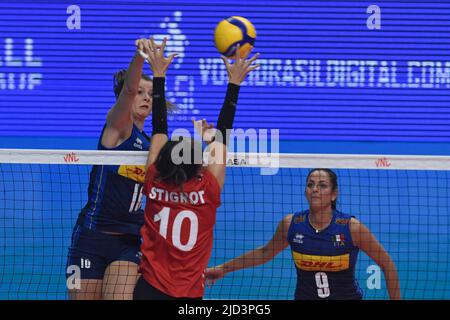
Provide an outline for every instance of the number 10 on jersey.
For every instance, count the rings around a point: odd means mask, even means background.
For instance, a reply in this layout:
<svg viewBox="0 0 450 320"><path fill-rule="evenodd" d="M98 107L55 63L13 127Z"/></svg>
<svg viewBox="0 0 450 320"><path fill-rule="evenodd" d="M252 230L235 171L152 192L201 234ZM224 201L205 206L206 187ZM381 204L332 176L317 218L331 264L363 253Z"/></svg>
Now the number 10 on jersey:
<svg viewBox="0 0 450 320"><path fill-rule="evenodd" d="M154 222L160 221L159 232L161 236L167 239L168 229L171 228L172 230L172 235L171 239L174 246L179 249L183 251L189 251L193 248L197 241L198 231L198 219L197 215L193 212L188 210L183 210L176 214L173 224L169 227L170 216L174 212L168 207L164 207L159 213L154 216ZM182 226L187 218L190 222L190 227L188 240L186 244L181 244L181 232Z"/></svg>

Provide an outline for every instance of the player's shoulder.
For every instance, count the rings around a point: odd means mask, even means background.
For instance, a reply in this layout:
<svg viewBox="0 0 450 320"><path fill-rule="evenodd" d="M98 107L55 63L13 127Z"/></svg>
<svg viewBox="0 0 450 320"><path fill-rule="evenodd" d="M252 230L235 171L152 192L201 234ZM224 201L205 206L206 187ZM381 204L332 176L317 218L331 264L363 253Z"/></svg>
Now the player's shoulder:
<svg viewBox="0 0 450 320"><path fill-rule="evenodd" d="M154 178L154 176L158 174L158 171L156 167L155 163L151 163L146 169L146 180L151 179L149 178Z"/></svg>
<svg viewBox="0 0 450 320"><path fill-rule="evenodd" d="M342 211L335 210L335 224L339 225L344 226L350 225L351 221L355 219L355 218L353 215L341 212Z"/></svg>
<svg viewBox="0 0 450 320"><path fill-rule="evenodd" d="M302 211L301 211L290 213L284 216L283 221L286 224L290 224L293 222L294 224L298 224L304 222L306 219L306 215L307 217L308 210L304 210Z"/></svg>
<svg viewBox="0 0 450 320"><path fill-rule="evenodd" d="M360 221L353 215L336 211L336 214L335 225L346 229L348 228L352 234L354 234L360 232L361 230L362 225Z"/></svg>
<svg viewBox="0 0 450 320"><path fill-rule="evenodd" d="M309 210L307 209L305 210L297 211L292 213L293 216L301 216L306 217L309 212Z"/></svg>
<svg viewBox="0 0 450 320"><path fill-rule="evenodd" d="M292 213L292 218L296 220L297 222L301 222L305 221L306 218L309 212L309 210L302 210L300 211L299 211Z"/></svg>
<svg viewBox="0 0 450 320"><path fill-rule="evenodd" d="M217 187L220 193L220 188L219 183L217 179L212 172L207 169L208 168L203 168L200 173L199 180L201 182L214 185L213 186L215 190Z"/></svg>

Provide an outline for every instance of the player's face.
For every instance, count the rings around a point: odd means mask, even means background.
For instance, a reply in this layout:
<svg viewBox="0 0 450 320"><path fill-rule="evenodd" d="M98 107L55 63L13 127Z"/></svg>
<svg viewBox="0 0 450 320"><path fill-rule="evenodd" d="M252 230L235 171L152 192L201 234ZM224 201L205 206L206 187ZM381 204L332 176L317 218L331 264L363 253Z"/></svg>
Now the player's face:
<svg viewBox="0 0 450 320"><path fill-rule="evenodd" d="M333 186L331 182L330 178L327 172L320 170L313 172L308 179L306 188L305 193L311 209L320 209L327 208L331 207L331 202L335 200L337 196L337 192L333 190Z"/></svg>
<svg viewBox="0 0 450 320"><path fill-rule="evenodd" d="M152 96L153 86L152 82L141 78L139 85L138 93L135 98L133 105L133 116L140 120L145 120L150 114L152 110Z"/></svg>

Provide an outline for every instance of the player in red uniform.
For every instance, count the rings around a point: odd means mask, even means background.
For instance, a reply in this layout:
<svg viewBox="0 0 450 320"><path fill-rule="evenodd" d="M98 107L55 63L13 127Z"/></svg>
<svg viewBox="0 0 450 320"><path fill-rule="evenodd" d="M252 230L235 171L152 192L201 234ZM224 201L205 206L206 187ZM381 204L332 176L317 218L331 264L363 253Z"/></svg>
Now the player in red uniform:
<svg viewBox="0 0 450 320"><path fill-rule="evenodd" d="M167 112L165 105L165 74L174 56L164 58L165 40L158 46L152 38L146 43L145 50L153 70L153 112L152 121L153 129L151 147L148 158L144 193L147 198L145 212L145 221L141 231L143 242L141 246L142 258L140 268L142 275L135 286L134 299L202 299L204 292L204 271L207 266L213 243L213 229L216 219L216 210L220 205L220 194L224 183L226 160L227 130L232 129L240 85L248 73L259 66L251 64L257 59L257 54L250 59L236 55L234 64L230 64L226 58L222 57L227 69L229 80L225 101L219 116L214 142L209 145L210 154L208 166L203 170L201 144L189 139L183 139L176 141L168 141Z"/></svg>

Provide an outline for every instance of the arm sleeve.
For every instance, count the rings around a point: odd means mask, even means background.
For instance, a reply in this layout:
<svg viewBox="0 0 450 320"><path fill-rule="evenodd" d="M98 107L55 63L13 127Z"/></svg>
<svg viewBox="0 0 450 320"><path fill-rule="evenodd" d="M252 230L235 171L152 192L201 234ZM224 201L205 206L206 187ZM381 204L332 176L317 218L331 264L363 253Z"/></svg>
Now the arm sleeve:
<svg viewBox="0 0 450 320"><path fill-rule="evenodd" d="M153 128L152 135L159 134L164 134L168 135L167 115L167 111L165 99L165 77L154 77L153 80L153 91L152 114L152 124Z"/></svg>
<svg viewBox="0 0 450 320"><path fill-rule="evenodd" d="M229 82L226 95L224 103L220 112L216 128L218 133L220 132L221 136L216 133L215 141L220 142L227 145L228 138L227 131L233 128L233 125L236 109L240 86L230 83Z"/></svg>

